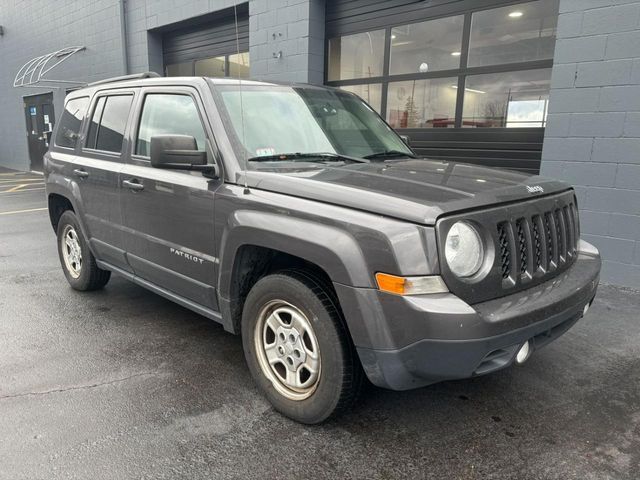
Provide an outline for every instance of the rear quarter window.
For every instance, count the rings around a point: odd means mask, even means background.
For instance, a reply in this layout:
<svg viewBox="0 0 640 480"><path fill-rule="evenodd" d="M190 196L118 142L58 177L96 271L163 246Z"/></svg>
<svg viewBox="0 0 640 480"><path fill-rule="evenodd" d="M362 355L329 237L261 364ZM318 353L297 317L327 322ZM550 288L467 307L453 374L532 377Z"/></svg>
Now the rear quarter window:
<svg viewBox="0 0 640 480"><path fill-rule="evenodd" d="M57 133L55 139L55 145L59 147L70 148L75 148L80 132L81 125L87 111L89 103L89 97L72 98L66 103L64 111L58 125Z"/></svg>

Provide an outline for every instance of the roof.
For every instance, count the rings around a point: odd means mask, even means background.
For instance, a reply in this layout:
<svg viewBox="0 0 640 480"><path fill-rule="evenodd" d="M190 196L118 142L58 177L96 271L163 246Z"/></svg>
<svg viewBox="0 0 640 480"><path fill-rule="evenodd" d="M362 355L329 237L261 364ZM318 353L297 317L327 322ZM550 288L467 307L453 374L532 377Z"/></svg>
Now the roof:
<svg viewBox="0 0 640 480"><path fill-rule="evenodd" d="M205 82L214 86L236 85L249 86L278 86L322 88L332 88L293 82L269 82L254 80L239 79L226 77L222 78L189 76L179 76L163 77L154 72L145 72L143 73L114 77L90 83L86 87L75 90L70 94L70 98L85 95L90 91L109 89L139 87L151 85L164 85L166 86L203 84Z"/></svg>

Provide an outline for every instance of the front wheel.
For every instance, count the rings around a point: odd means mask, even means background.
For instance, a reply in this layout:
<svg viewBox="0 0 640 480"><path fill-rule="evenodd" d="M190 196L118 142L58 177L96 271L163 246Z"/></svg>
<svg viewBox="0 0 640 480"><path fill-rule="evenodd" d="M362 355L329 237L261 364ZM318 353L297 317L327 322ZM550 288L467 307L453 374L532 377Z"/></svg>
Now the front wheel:
<svg viewBox="0 0 640 480"><path fill-rule="evenodd" d="M59 257L65 275L72 288L82 291L96 290L105 286L110 278L110 272L99 268L80 229L77 218L73 211L65 211L59 219L57 231Z"/></svg>
<svg viewBox="0 0 640 480"><path fill-rule="evenodd" d="M245 356L252 375L268 399L279 412L297 421L308 424L320 423L334 414L344 410L353 404L363 384L363 374L359 361L331 292L312 276L301 271L284 271L263 278L256 283L246 298L242 321L242 333Z"/></svg>

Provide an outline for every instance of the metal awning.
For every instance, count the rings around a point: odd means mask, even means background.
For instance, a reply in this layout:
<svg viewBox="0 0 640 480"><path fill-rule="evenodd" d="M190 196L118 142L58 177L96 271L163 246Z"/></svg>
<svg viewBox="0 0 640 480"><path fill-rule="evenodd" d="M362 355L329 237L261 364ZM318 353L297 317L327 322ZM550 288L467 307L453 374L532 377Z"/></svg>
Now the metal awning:
<svg viewBox="0 0 640 480"><path fill-rule="evenodd" d="M72 47L68 47L37 57L30 60L20 68L14 80L13 87L34 87L51 86L48 84L69 84L82 85L84 82L73 81L69 80L58 80L45 78L45 75L58 65L63 62L76 53L85 49L85 46L76 46Z"/></svg>

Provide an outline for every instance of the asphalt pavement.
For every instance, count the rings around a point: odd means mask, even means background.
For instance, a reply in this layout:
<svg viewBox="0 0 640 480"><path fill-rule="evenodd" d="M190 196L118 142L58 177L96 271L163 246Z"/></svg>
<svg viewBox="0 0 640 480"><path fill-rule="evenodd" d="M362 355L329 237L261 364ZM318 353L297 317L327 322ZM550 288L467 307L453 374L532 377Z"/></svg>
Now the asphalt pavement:
<svg viewBox="0 0 640 480"><path fill-rule="evenodd" d="M103 291L88 293L73 292L66 282L58 262L54 234L49 223L41 176L15 173L0 170L0 479L174 479L227 478L250 479L292 478L441 479L635 479L640 478L640 292L602 285L588 315L556 342L535 353L526 364L483 377L440 384L408 392L395 392L369 387L357 409L324 425L312 427L297 424L277 414L256 390L244 361L240 338L227 333L216 324L116 276Z"/></svg>

